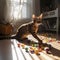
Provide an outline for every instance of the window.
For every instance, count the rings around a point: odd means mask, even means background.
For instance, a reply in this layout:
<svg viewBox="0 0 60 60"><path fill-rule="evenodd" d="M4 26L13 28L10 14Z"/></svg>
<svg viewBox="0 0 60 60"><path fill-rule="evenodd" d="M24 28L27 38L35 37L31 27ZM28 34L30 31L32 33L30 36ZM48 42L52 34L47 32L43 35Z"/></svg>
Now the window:
<svg viewBox="0 0 60 60"><path fill-rule="evenodd" d="M8 17L6 18L11 19L17 19L30 18L32 14L33 10L32 7L33 9L32 2L34 1L30 0L7 0L7 15Z"/></svg>

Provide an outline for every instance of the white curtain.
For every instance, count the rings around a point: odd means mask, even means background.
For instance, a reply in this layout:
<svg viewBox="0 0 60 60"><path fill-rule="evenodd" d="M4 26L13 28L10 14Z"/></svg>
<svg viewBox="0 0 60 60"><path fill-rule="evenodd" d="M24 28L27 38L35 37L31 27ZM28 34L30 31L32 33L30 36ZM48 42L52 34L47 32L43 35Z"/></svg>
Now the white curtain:
<svg viewBox="0 0 60 60"><path fill-rule="evenodd" d="M25 19L30 18L31 18L31 16L33 13L33 0L6 0L6 14L5 19L7 20L14 21L12 20L24 19L27 18Z"/></svg>

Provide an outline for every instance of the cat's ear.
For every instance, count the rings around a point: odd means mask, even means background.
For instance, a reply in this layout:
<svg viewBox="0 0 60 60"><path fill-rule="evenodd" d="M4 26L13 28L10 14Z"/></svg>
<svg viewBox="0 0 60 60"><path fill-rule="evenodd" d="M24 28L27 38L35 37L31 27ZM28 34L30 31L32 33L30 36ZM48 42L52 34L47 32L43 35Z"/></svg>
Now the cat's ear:
<svg viewBox="0 0 60 60"><path fill-rule="evenodd" d="M39 17L40 20L42 20L43 16L42 12Z"/></svg>
<svg viewBox="0 0 60 60"><path fill-rule="evenodd" d="M34 13L32 16L32 19L35 19L36 17Z"/></svg>

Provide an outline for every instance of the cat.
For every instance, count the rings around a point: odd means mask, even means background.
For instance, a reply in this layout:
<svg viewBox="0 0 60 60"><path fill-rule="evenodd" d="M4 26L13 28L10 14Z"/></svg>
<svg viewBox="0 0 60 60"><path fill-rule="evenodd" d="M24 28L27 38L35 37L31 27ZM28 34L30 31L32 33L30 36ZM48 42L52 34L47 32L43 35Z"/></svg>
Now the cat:
<svg viewBox="0 0 60 60"><path fill-rule="evenodd" d="M30 34L35 38L37 39L40 44L42 44L42 42L37 35L37 32L40 24L41 25L42 24L42 20L43 14L41 14L41 15L37 17L38 16L32 15L32 22L27 23L22 25L19 27L16 35L16 38L19 42L20 40L23 41L23 39L26 43L27 40L24 39L29 39L26 37Z"/></svg>
<svg viewBox="0 0 60 60"><path fill-rule="evenodd" d="M11 37L0 37L0 40L9 39L15 39L19 41L20 42L24 42L22 43L29 42L30 42L30 39L29 41L27 37L30 33L34 38L36 38L41 45L42 43L42 42L37 35L37 30L38 32L39 25L43 24L42 23L43 14L40 14L40 16L35 16L33 13L32 17L32 21L28 23L24 24L21 25L17 30L17 32L15 36Z"/></svg>
<svg viewBox="0 0 60 60"><path fill-rule="evenodd" d="M34 37L34 38L38 40L38 41L37 45L38 43L40 49L42 45L44 47L45 46L49 47L50 50L51 49L51 45L45 43L45 45L42 41L42 39L41 41L37 35L37 32L39 27L42 23L43 14L39 14L41 15L39 16L32 15L32 21L28 23L24 24L21 25L17 30L17 32L15 36L11 37L0 37L0 40L11 39L15 39L22 43L27 44L25 45L29 45L33 43L37 43L36 42L33 42L26 37L30 34ZM49 51L48 49L48 54L49 52ZM46 52L47 52L47 51L46 50Z"/></svg>

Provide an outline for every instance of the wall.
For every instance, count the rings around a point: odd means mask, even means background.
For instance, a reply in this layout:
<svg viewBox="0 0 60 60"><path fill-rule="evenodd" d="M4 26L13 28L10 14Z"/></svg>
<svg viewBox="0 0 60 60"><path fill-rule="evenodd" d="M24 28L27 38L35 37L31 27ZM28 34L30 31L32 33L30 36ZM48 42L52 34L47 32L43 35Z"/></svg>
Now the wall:
<svg viewBox="0 0 60 60"><path fill-rule="evenodd" d="M4 0L0 0L0 22L4 20L4 12L6 1Z"/></svg>
<svg viewBox="0 0 60 60"><path fill-rule="evenodd" d="M34 0L34 9L35 13L37 16L40 15L40 0Z"/></svg>

